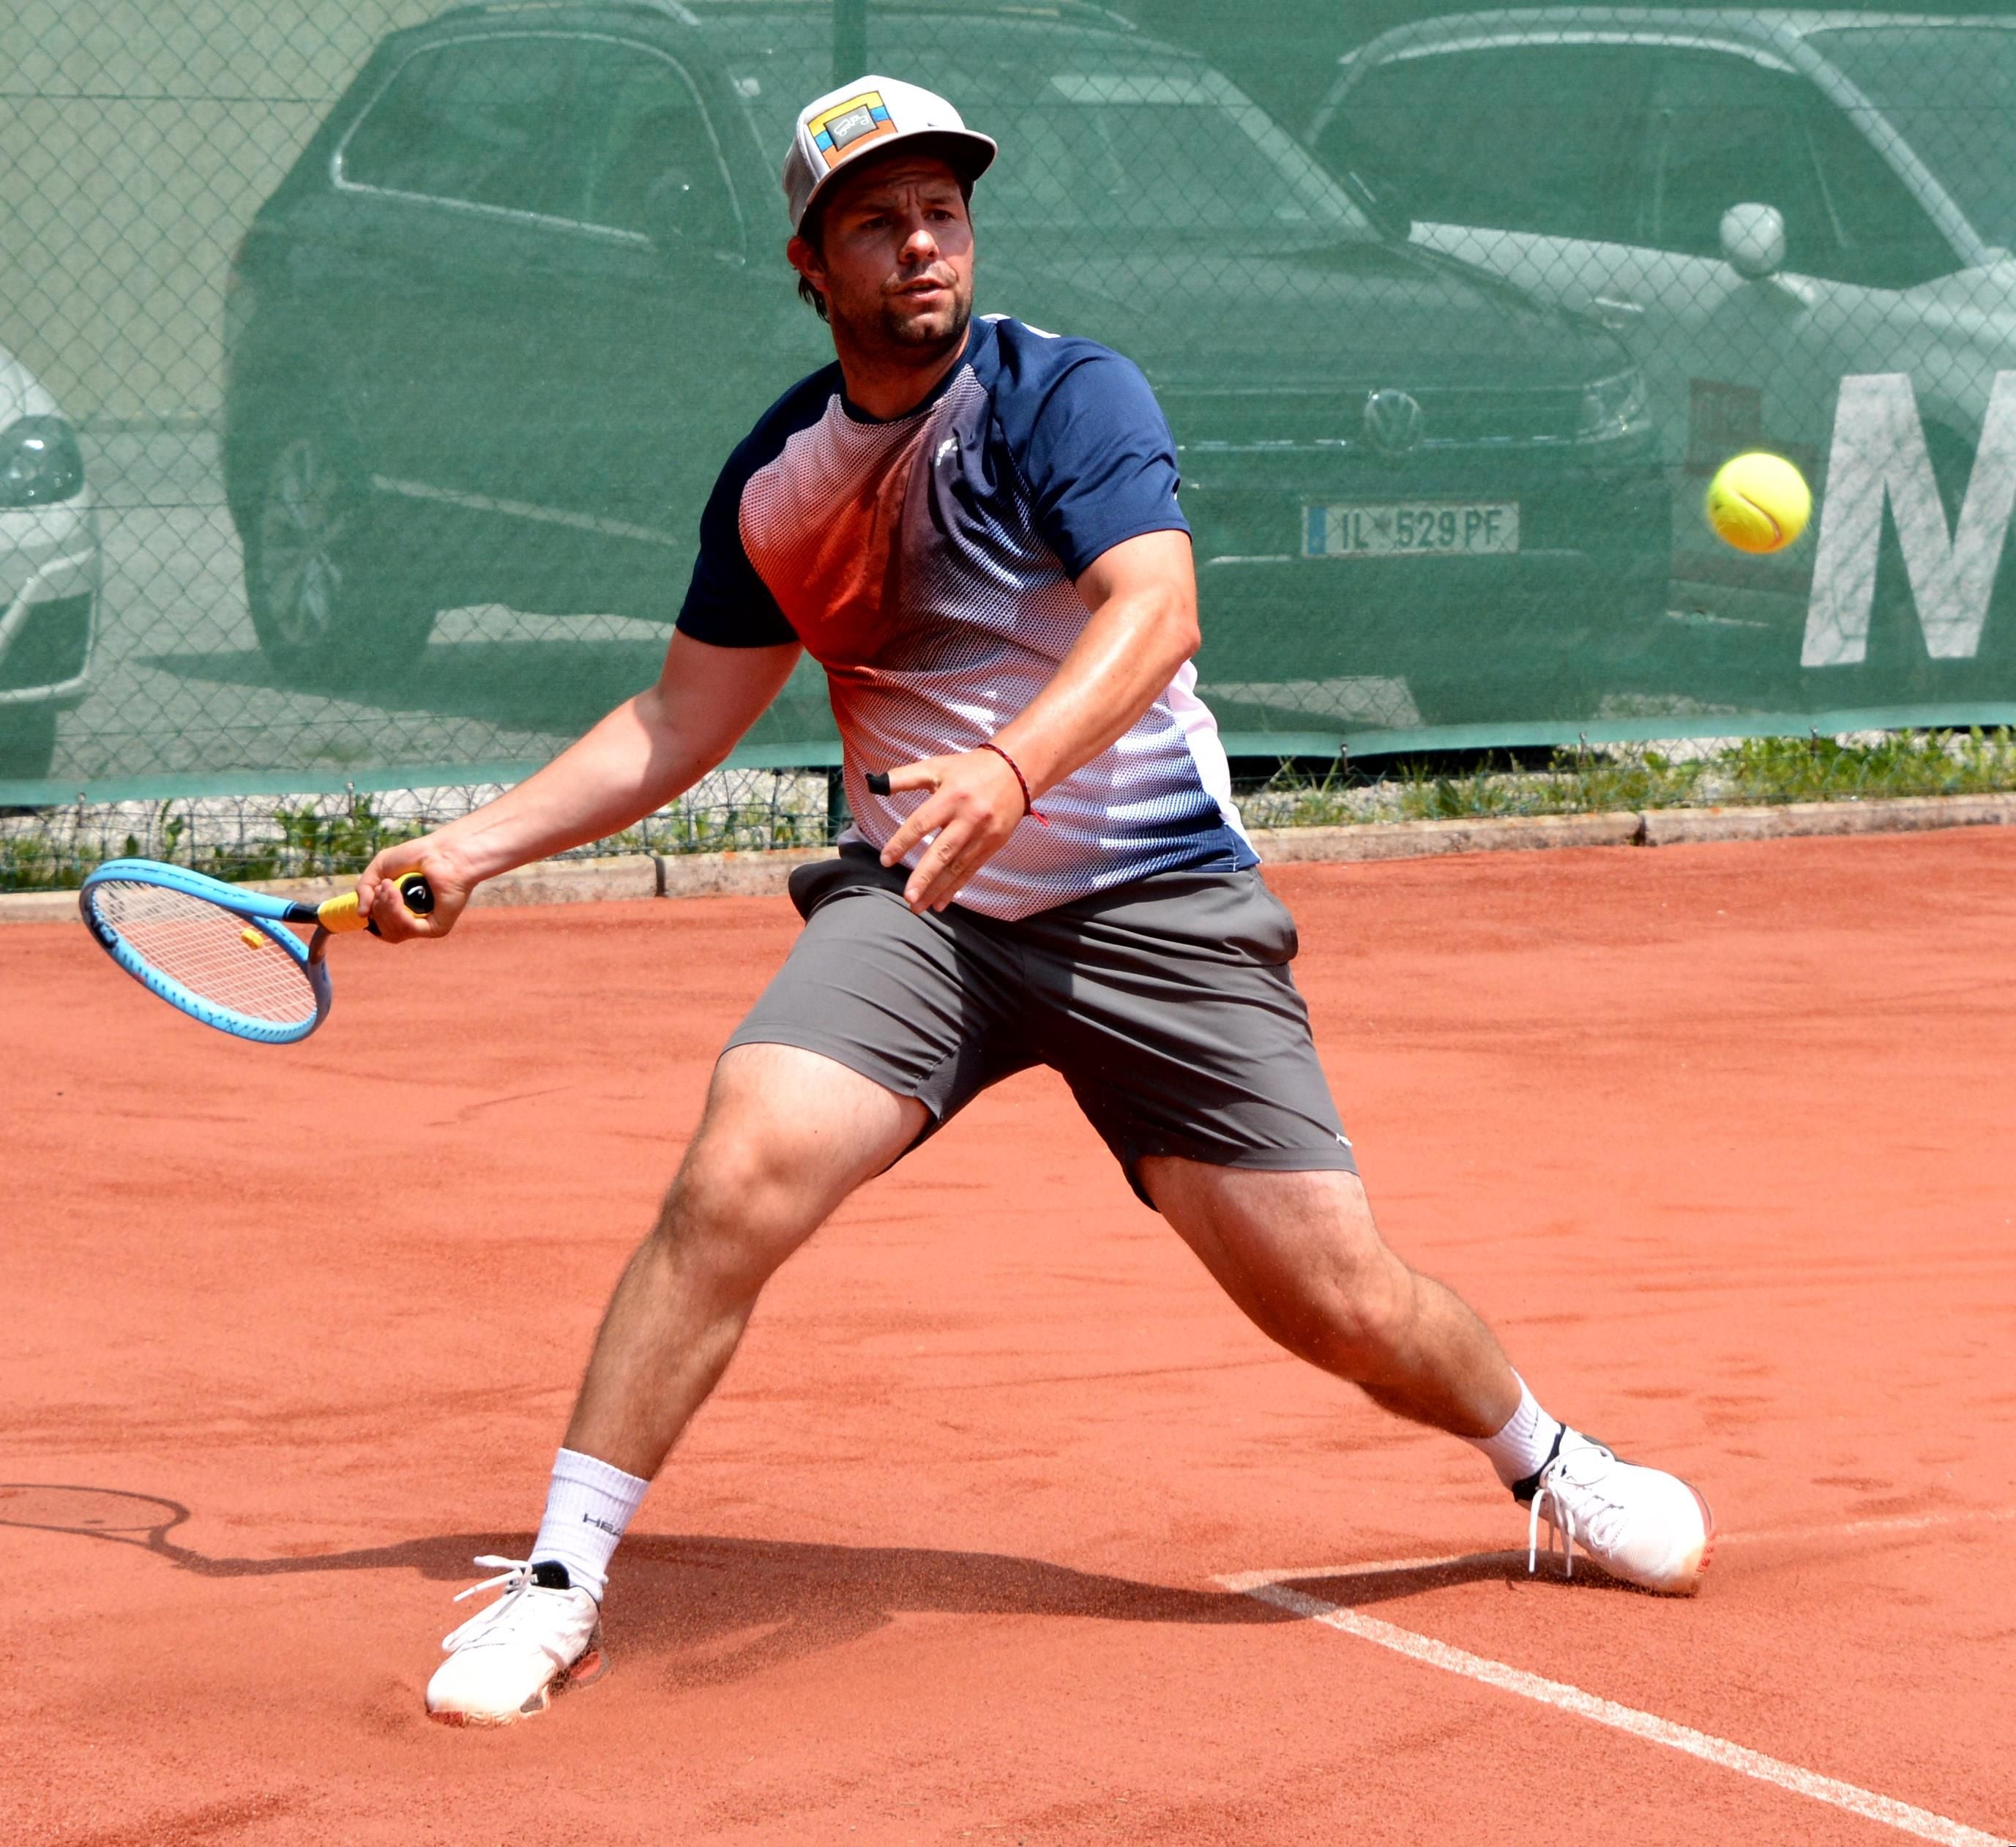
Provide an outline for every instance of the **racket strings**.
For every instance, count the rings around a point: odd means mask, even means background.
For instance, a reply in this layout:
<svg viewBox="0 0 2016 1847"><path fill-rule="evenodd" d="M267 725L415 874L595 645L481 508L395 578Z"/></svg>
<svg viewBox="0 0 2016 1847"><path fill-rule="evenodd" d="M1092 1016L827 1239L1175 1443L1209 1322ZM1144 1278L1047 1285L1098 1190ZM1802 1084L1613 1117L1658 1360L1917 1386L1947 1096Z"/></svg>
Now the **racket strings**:
<svg viewBox="0 0 2016 1847"><path fill-rule="evenodd" d="M147 965L214 1006L258 1021L283 1025L299 1022L315 1013L315 994L306 971L286 949L235 915L203 898L162 886L113 879L95 886L92 898L96 912Z"/></svg>

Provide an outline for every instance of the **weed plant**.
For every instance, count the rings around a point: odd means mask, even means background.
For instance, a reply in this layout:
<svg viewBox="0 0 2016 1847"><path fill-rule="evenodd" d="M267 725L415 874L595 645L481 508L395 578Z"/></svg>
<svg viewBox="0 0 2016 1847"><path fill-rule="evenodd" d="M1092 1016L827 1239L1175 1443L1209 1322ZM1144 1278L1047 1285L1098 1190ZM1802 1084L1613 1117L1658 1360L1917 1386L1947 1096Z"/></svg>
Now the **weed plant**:
<svg viewBox="0 0 2016 1847"><path fill-rule="evenodd" d="M1263 827L1360 825L1406 820L1551 815L2016 791L2016 731L1874 733L1856 739L1753 737L1704 747L1614 746L1557 751L1542 767L1487 760L1460 772L1407 761L1373 776L1335 768L1319 775L1290 765L1240 799L1248 825ZM379 851L441 824L489 792L470 790L434 812L387 817L362 794L322 802L164 803L139 814L136 830L120 833L106 818L133 810L59 810L0 817L0 891L74 888L95 866L113 856L164 858L231 880L355 873ZM583 853L697 853L825 844L829 834L824 775L763 774L718 790L718 799L688 797Z"/></svg>
<svg viewBox="0 0 2016 1847"><path fill-rule="evenodd" d="M1685 754L1648 747L1622 746L1556 751L1543 768L1489 760L1458 773L1407 761L1377 778L1283 770L1243 803L1249 823L1266 826L1347 825L1380 821L1628 812L1677 807L1764 805L2016 791L2016 732L1975 730L1962 733L1923 732L1875 734L1864 739L1756 737Z"/></svg>
<svg viewBox="0 0 2016 1847"><path fill-rule="evenodd" d="M383 799L395 812L388 816L370 794L279 800L245 797L0 813L0 891L74 889L96 866L117 856L157 858L234 881L355 873L381 850L441 825L498 793L495 785L463 789L401 793ZM679 801L623 833L580 850L584 857L639 852L680 854L823 844L828 833L829 788L825 772L719 772Z"/></svg>

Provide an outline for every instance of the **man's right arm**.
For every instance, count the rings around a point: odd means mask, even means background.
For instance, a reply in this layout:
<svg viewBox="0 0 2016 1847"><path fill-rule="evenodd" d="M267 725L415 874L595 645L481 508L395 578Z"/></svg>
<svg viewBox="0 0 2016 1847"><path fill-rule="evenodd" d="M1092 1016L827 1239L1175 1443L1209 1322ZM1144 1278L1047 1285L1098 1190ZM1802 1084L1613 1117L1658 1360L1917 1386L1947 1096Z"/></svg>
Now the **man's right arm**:
<svg viewBox="0 0 2016 1847"><path fill-rule="evenodd" d="M390 941L446 934L478 884L506 870L619 832L671 801L719 765L783 687L801 651L796 643L745 648L715 646L675 632L657 683L617 707L559 758L495 801L429 835L385 849L375 857L358 882L359 902ZM434 890L437 908L429 918L415 918L401 904L391 880L413 869L425 873Z"/></svg>

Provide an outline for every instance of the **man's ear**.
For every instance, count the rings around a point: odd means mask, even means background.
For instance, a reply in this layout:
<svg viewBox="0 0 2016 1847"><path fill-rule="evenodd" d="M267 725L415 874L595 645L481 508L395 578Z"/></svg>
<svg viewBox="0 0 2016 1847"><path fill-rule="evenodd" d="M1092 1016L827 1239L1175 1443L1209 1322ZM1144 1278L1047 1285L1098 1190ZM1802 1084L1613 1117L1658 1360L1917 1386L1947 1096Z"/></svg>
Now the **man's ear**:
<svg viewBox="0 0 2016 1847"><path fill-rule="evenodd" d="M794 235L787 243L786 254L787 261L800 275L823 292L825 271L819 254L812 244L801 236Z"/></svg>

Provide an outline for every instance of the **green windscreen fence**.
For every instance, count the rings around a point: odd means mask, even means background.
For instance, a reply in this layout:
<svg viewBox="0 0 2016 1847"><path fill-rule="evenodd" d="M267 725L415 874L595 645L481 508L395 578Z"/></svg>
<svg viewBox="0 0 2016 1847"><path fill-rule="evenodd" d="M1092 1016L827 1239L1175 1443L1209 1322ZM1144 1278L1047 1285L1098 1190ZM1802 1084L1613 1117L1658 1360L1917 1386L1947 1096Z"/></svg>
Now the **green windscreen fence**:
<svg viewBox="0 0 2016 1847"><path fill-rule="evenodd" d="M800 106L866 73L940 91L1003 148L975 195L979 309L1110 344L1144 369L1177 437L1204 611L1200 689L1237 755L1287 754L2016 719L2016 580L2005 560L2016 484L2016 22L1992 17L1577 7L1451 15L1399 4L887 5L879 0L431 7L399 0L12 0L0 42L0 803L506 780L544 760L655 671L693 565L700 506L722 463L766 405L832 351L786 263L778 169ZM1733 550L1703 517L1708 481L1733 455L1762 448L1794 463L1813 489L1811 524L1773 553ZM743 743L742 763L816 769L838 756L821 672L807 662Z"/></svg>

